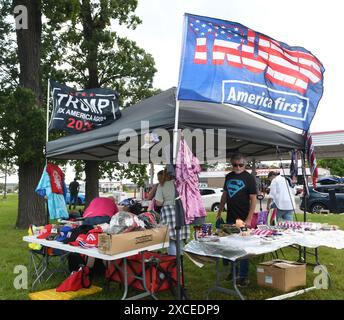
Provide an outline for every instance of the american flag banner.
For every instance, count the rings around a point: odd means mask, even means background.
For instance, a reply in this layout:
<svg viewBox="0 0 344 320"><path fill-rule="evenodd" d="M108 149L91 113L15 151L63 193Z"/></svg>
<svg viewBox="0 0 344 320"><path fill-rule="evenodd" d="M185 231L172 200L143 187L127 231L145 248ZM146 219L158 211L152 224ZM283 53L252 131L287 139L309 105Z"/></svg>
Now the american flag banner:
<svg viewBox="0 0 344 320"><path fill-rule="evenodd" d="M313 142L312 141L312 137L310 131L306 132L304 136L305 138L305 144L306 156L312 177L313 183L314 188L316 188L316 183L318 176L318 171L316 159Z"/></svg>
<svg viewBox="0 0 344 320"><path fill-rule="evenodd" d="M320 61L308 51L301 47L291 47L284 43L273 39L265 35L250 29L238 23L200 16L185 14L184 37L179 77L178 100L194 100L242 106L271 119L276 120L303 130L308 130L323 92L323 78L324 68Z"/></svg>

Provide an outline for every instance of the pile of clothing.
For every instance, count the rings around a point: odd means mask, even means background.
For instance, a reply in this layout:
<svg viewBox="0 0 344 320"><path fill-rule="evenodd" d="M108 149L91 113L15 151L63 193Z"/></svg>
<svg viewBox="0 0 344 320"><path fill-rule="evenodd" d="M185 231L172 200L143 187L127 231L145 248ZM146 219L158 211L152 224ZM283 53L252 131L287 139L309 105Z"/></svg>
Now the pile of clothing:
<svg viewBox="0 0 344 320"><path fill-rule="evenodd" d="M140 230L155 228L157 225L156 217L154 213L148 212L143 213L139 215L136 215L130 212L125 211L121 211L112 217L109 223L100 224L99 226L105 233L112 234L116 234L125 233L133 231L142 231Z"/></svg>
<svg viewBox="0 0 344 320"><path fill-rule="evenodd" d="M120 205L124 207L125 210L123 211L127 211L132 213L136 215L137 215L141 214L142 210L142 206L141 203L132 198L128 198L120 202Z"/></svg>
<svg viewBox="0 0 344 320"><path fill-rule="evenodd" d="M146 212L137 216L132 213L124 211L121 211L113 215L109 223L105 223L97 225L91 225L85 224L81 225L69 224L65 225L49 224L40 227L34 226L30 226L29 230L29 234L35 236L39 239L44 239L50 241L56 241L75 246L79 246L85 248L93 248L98 247L98 237L100 233L117 234L154 228L158 225L155 214L151 212ZM35 244L29 244L31 249L36 250L42 246Z"/></svg>
<svg viewBox="0 0 344 320"><path fill-rule="evenodd" d="M150 229L155 228L158 226L160 219L160 214L154 211L148 211L150 212L145 212L138 215L138 218L142 220L144 222L145 226L146 229Z"/></svg>
<svg viewBox="0 0 344 320"><path fill-rule="evenodd" d="M84 225L96 225L105 223L109 223L112 217L119 212L117 205L113 197L97 197L92 200L89 205L86 209L83 214L84 221L83 222Z"/></svg>

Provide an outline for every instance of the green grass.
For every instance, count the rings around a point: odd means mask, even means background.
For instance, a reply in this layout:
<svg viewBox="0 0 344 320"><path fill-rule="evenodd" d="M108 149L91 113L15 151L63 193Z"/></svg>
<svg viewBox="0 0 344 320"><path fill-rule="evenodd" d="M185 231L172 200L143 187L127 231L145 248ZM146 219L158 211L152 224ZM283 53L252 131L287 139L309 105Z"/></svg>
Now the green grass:
<svg viewBox="0 0 344 320"><path fill-rule="evenodd" d="M17 195L8 195L7 200L0 200L0 299L28 299L28 294L31 290L16 290L13 285L13 281L17 275L14 271L15 266L20 265L29 266L29 253L27 247L27 243L22 242L22 237L27 234L27 230L17 230L14 228L17 212ZM331 277L331 288L327 290L315 290L294 298L299 300L306 299L324 300L325 299L344 299L344 250L338 250L321 247L319 250L320 262L327 267ZM184 269L185 267L185 280L188 293L191 299L205 299L207 291L214 283L215 279L215 263L207 263L203 268L199 268L187 258L185 258ZM241 291L249 299L265 299L281 293L273 290L261 288L256 285L256 264L261 261L261 257L256 257L250 260L250 287ZM308 215L308 221L320 222L339 225L344 230L344 215ZM109 292L104 292L84 298L83 299L95 300L106 299L119 299L122 295L120 288L118 284L112 284ZM37 286L36 291L53 288L57 286L63 281L65 277L61 275L56 275L47 282ZM297 260L298 256L298 251L286 247L283 251L287 259L292 260ZM314 277L317 275L313 273L313 266L307 266L307 286L312 286ZM210 299L224 299L228 300L235 299L234 297L218 293L211 293ZM168 292L158 294L158 299L173 299L172 295ZM215 223L215 213L209 213L207 219L208 222ZM101 279L95 279L94 284L103 286L105 280ZM230 285L223 280L223 286L230 288ZM227 274L229 270L223 270L223 279ZM303 220L300 214L298 220ZM271 258L266 255L266 259ZM307 258L313 261L311 257Z"/></svg>

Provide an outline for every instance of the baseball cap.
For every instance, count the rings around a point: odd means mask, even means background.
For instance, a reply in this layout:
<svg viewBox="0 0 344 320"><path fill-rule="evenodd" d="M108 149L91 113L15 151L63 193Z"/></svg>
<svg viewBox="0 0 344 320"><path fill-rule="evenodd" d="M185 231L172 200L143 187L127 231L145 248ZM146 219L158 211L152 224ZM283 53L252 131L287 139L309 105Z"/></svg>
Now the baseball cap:
<svg viewBox="0 0 344 320"><path fill-rule="evenodd" d="M67 239L67 235L71 230L72 232L73 228L69 226L63 226L60 231L60 232L59 236L54 240L61 242L62 242Z"/></svg>
<svg viewBox="0 0 344 320"><path fill-rule="evenodd" d="M79 240L79 245L84 248L94 248L98 246L98 237L99 233L88 233L85 239L86 240Z"/></svg>
<svg viewBox="0 0 344 320"><path fill-rule="evenodd" d="M51 234L52 226L51 224L47 224L49 225L45 225L44 229L42 231L37 237L37 239L45 239Z"/></svg>
<svg viewBox="0 0 344 320"><path fill-rule="evenodd" d="M89 233L102 233L104 232L101 226L99 225L98 225L93 229L88 232Z"/></svg>
<svg viewBox="0 0 344 320"><path fill-rule="evenodd" d="M60 232L60 231L62 227L61 225L52 225L51 233L50 234L46 239L47 240L57 240L55 239L59 236Z"/></svg>
<svg viewBox="0 0 344 320"><path fill-rule="evenodd" d="M80 242L85 242L85 241L87 237L87 235L85 234L79 234L76 239L75 241L69 242L70 245L75 246L80 246Z"/></svg>
<svg viewBox="0 0 344 320"><path fill-rule="evenodd" d="M93 228L92 226L82 225L75 228L67 233L67 235L66 239L62 241L63 243L68 244L68 243L76 241L77 237L82 234L87 234L89 230L90 230Z"/></svg>

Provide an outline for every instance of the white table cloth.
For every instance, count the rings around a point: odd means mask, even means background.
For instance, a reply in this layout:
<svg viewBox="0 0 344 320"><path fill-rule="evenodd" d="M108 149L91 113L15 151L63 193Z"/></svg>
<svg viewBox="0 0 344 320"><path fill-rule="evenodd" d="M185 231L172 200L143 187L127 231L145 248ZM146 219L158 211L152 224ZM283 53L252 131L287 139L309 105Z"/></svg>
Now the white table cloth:
<svg viewBox="0 0 344 320"><path fill-rule="evenodd" d="M261 237L256 235L243 237L243 236L237 234L224 237L220 237L218 242L211 242L197 241L193 240L187 244L184 251L200 255L213 257L224 258L234 261L245 256L258 255L273 252L279 249L293 245L297 245L310 248L317 248L321 246L338 249L344 249L344 231L339 230L325 231L291 231L279 236L275 236L270 239Z"/></svg>

